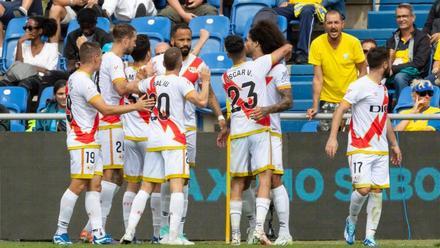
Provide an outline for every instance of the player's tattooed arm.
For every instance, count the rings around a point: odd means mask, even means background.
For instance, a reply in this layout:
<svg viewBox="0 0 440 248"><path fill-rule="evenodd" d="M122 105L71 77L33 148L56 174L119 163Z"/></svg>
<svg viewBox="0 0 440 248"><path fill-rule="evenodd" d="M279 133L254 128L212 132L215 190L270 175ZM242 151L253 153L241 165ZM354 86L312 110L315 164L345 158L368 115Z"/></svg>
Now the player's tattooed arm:
<svg viewBox="0 0 440 248"><path fill-rule="evenodd" d="M284 111L292 107L292 98L291 89L289 88L287 89L278 90L278 91L281 96L281 100L277 103L269 106L263 107L256 107L253 112L252 114L252 118L256 120L259 120L272 113L276 113Z"/></svg>
<svg viewBox="0 0 440 248"><path fill-rule="evenodd" d="M348 102L344 100L342 100L333 115L330 134L326 144L325 150L327 154L330 158L334 157L338 148L337 134L341 123L342 123L343 115L345 113L351 108L351 104Z"/></svg>

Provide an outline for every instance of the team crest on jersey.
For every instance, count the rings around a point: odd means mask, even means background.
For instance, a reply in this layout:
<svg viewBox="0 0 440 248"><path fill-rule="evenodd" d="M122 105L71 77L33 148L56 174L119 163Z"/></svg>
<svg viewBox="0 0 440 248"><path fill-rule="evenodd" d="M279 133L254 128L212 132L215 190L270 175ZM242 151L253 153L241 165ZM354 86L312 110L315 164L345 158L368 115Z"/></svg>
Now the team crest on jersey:
<svg viewBox="0 0 440 248"><path fill-rule="evenodd" d="M191 73L197 73L197 68L192 66L190 67L188 67L188 71Z"/></svg>

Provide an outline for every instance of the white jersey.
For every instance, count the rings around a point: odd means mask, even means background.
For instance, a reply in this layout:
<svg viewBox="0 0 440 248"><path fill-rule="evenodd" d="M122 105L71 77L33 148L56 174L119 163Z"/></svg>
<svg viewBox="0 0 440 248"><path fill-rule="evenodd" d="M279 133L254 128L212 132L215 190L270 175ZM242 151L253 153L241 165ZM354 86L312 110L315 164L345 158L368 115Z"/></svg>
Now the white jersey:
<svg viewBox="0 0 440 248"><path fill-rule="evenodd" d="M251 119L250 115L256 106L261 107L268 105L267 95L266 76L272 67L272 62L271 55L265 55L253 61L249 61L233 67L227 70L222 77L224 88L228 97L231 110L231 139L238 138L269 130L270 128L270 117L268 116L258 121Z"/></svg>
<svg viewBox="0 0 440 248"><path fill-rule="evenodd" d="M130 140L139 141L143 141L147 140L148 134L148 125L150 121L150 112L146 111L134 111L122 115L123 131L124 129L125 139ZM132 66L129 67L126 67L125 72L126 75L129 80L135 80L138 69ZM127 98L125 98L125 104L130 104L134 103L138 100L139 96L136 94L132 94Z"/></svg>
<svg viewBox="0 0 440 248"><path fill-rule="evenodd" d="M367 75L351 83L343 99L351 104L352 104L352 116L350 124L350 129L348 137L348 142L347 155L359 153L369 154L386 155L388 154L388 143L386 135L387 131L387 122L388 93L385 86L374 82Z"/></svg>
<svg viewBox="0 0 440 248"><path fill-rule="evenodd" d="M87 73L78 70L69 77L66 88L67 102L66 112L67 122L67 146L69 150L74 149L90 147L99 147L97 139L99 120L98 112L89 102L95 97L100 96L96 86Z"/></svg>
<svg viewBox="0 0 440 248"><path fill-rule="evenodd" d="M278 104L281 100L281 96L279 90L290 89L291 87L289 75L287 67L282 63L274 65L271 70L266 77L266 82L268 83L267 87L268 101L268 105ZM278 134L281 134L281 124L280 113L271 113L270 116L271 131Z"/></svg>
<svg viewBox="0 0 440 248"><path fill-rule="evenodd" d="M167 150L184 149L186 144L185 131L184 108L186 101L185 96L195 89L192 83L185 78L174 75L163 75L149 78L141 81L139 85L139 90L156 99L156 104L153 111L149 128L150 128L150 134L148 142L148 151L158 151Z"/></svg>
<svg viewBox="0 0 440 248"><path fill-rule="evenodd" d="M197 90L200 86L201 81L200 74L202 68L208 67L205 64L202 59L192 54L189 54L186 59L182 63L182 67L180 71L179 75L189 80L194 86ZM196 108L195 105L187 101L185 108L185 127L189 130L195 130L196 126L196 117L195 112ZM163 64L163 54L156 56L152 59L153 70L156 72L156 75L164 75L166 70Z"/></svg>
<svg viewBox="0 0 440 248"><path fill-rule="evenodd" d="M99 85L100 91L105 102L109 105L121 105L124 103L124 99L119 95L114 86L114 84L123 82L127 79L124 70L124 64L121 58L116 55L112 51L105 53L102 57L102 61L99 73ZM110 116L103 116L100 122L100 126L121 125L121 121L120 116L116 115Z"/></svg>

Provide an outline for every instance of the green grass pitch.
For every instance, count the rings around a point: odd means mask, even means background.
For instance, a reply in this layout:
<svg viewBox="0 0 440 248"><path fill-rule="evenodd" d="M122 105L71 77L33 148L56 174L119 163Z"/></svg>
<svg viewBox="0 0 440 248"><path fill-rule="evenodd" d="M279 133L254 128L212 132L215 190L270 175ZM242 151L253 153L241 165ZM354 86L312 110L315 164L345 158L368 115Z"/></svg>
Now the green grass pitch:
<svg viewBox="0 0 440 248"><path fill-rule="evenodd" d="M440 240L378 240L379 245L381 248L402 247L440 247ZM358 241L355 245L351 246L346 245L344 241L296 241L290 246L297 248L307 247L314 248L334 248L339 247L352 248L365 247ZM48 242L18 242L0 241L0 248L10 248L27 247L31 248L62 247L60 246L54 245ZM209 242L205 242L201 241L196 243L196 247L208 248L219 247L224 247L228 246L223 242L217 241ZM143 243L142 245L112 245L109 247L158 247L158 245L151 245L147 243ZM89 244L83 244L79 243L68 247L81 248L87 248L94 247ZM245 246L249 247L249 245L241 245ZM170 247L169 245L164 247Z"/></svg>

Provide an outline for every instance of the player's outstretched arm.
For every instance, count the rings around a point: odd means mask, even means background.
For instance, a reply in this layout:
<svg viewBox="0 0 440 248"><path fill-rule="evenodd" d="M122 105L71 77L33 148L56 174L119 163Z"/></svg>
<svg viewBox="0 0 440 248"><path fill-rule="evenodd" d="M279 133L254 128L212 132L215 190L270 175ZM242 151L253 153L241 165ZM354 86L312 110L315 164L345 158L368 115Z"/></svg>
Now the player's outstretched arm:
<svg viewBox="0 0 440 248"><path fill-rule="evenodd" d="M151 66L149 67L144 67L140 69L136 75L136 79L131 81L125 80L127 79L121 80L116 81L118 82L113 82L114 86L115 89L120 96L123 96L132 93L139 93L138 89L134 89L139 83L141 81L149 76L153 73L152 70Z"/></svg>
<svg viewBox="0 0 440 248"><path fill-rule="evenodd" d="M89 103L98 110L98 111L104 115L117 115L126 113L134 111L147 111L153 107L155 103L154 99L148 99L145 95L139 98L137 102L135 104L123 105L109 105L104 102L103 98L99 95L96 97L92 98L90 102Z"/></svg>
<svg viewBox="0 0 440 248"><path fill-rule="evenodd" d="M388 116L387 119L387 139L391 149L391 161L394 165L399 166L402 160L402 154L398 144L396 136L393 129L392 124Z"/></svg>
<svg viewBox="0 0 440 248"><path fill-rule="evenodd" d="M256 107L253 112L252 114L252 118L256 119L254 120L259 120L271 113L276 113L284 111L292 107L292 97L291 90L290 88L288 89L278 90L282 98L281 99L278 103L269 106L263 107Z"/></svg>
<svg viewBox="0 0 440 248"><path fill-rule="evenodd" d="M337 135L341 121L342 123L343 114L347 112L347 110L351 108L351 104L348 102L344 100L342 100L335 112L334 111L331 127L330 135L327 141L327 143L325 149L326 152L329 157L332 158L334 157L337 151L338 147Z"/></svg>
<svg viewBox="0 0 440 248"><path fill-rule="evenodd" d="M201 71L202 86L202 90L198 93L194 90L190 92L185 96L186 100L187 100L196 105L203 108L207 106L209 94L210 84L210 70L204 67Z"/></svg>
<svg viewBox="0 0 440 248"><path fill-rule="evenodd" d="M275 64L279 62L287 56L291 54L292 50L292 45L290 44L284 44L284 45L271 53L272 60L272 64Z"/></svg>
<svg viewBox="0 0 440 248"><path fill-rule="evenodd" d="M204 46L206 42L209 38L210 32L205 29L200 29L200 37L199 39L190 53L196 56L198 56L200 52Z"/></svg>

